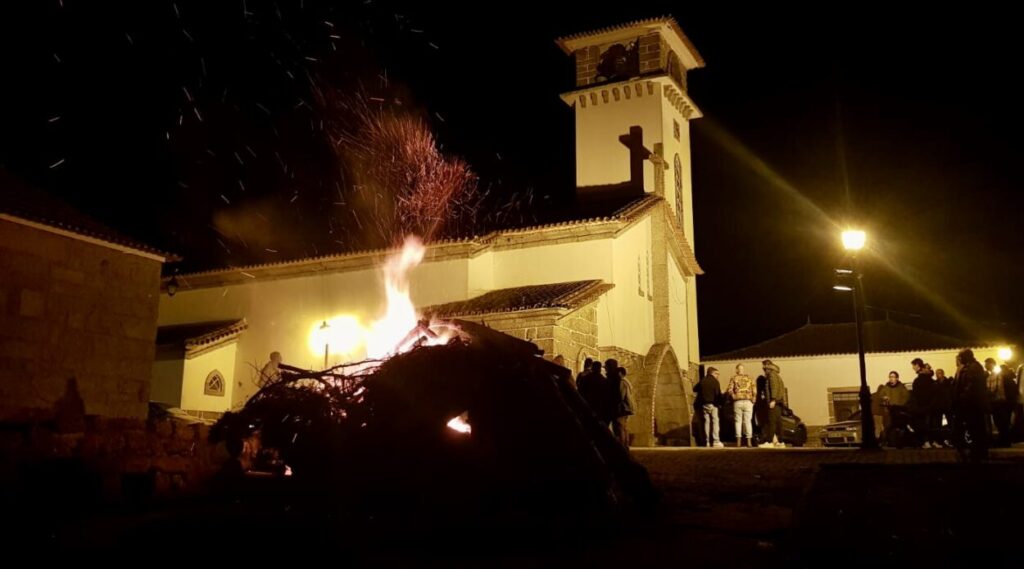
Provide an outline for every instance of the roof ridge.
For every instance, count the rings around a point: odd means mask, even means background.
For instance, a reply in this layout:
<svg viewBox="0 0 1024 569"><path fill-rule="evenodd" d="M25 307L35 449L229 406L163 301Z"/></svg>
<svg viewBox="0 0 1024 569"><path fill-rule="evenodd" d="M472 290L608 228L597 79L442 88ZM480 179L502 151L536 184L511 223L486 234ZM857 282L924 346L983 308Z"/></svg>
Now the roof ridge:
<svg viewBox="0 0 1024 569"><path fill-rule="evenodd" d="M837 340L841 333L843 341L849 339L846 335L855 332L855 322L825 322L821 323L805 323L794 329L751 345L700 358L704 361L717 361L739 359L783 357L806 357L856 353L851 347L838 347ZM967 340L904 323L891 320L871 320L864 323L868 333L866 353L895 353L940 350L967 347L993 347L997 344L981 340ZM808 334L812 335L797 346L792 345L794 336L800 337Z"/></svg>

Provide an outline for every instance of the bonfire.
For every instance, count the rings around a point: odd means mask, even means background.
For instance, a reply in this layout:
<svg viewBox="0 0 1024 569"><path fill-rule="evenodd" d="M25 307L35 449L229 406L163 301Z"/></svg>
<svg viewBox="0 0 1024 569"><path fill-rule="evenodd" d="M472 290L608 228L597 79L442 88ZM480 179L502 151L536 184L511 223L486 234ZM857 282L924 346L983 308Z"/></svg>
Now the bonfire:
<svg viewBox="0 0 1024 569"><path fill-rule="evenodd" d="M280 379L259 391L240 412L226 415L214 430L216 437L242 439L259 434L263 445L278 451L296 479L331 492L353 510L377 514L382 510L418 509L473 517L500 511L565 512L581 515L613 511L623 504L648 504L654 495L644 471L591 412L574 388L569 370L546 361L534 345L468 322L422 323L411 335L417 338L409 350L386 359L341 366L321 371L305 371L285 366ZM452 336L444 345L426 346L439 327Z"/></svg>
<svg viewBox="0 0 1024 569"><path fill-rule="evenodd" d="M570 370L546 361L537 346L469 322L424 320L411 301L409 273L424 259L427 250L419 238L409 235L400 250L381 265L386 303L378 320L359 326L366 359L330 367L316 371L281 364L279 378L261 378L262 387L239 412L226 413L210 434L239 453L245 440L253 440L279 458L289 480L343 503L345 512L366 512L366 519L391 511L446 513L471 519L508 512L540 512L549 521L554 510L577 516L613 511L623 504L650 504L653 492L645 472L597 419L575 389ZM420 231L429 239L445 220L452 219L476 181L462 162L443 158L420 123L364 112L362 145L344 133L340 138L364 164L366 179L395 193L399 210L415 223L412 228L391 214L378 218L391 231ZM325 319L321 329L331 330Z"/></svg>
<svg viewBox="0 0 1024 569"><path fill-rule="evenodd" d="M623 503L649 503L653 493L645 474L578 395L569 370L545 360L541 351L533 344L467 321L421 320L409 300L408 273L423 257L422 244L410 239L403 250L383 265L387 307L381 319L367 326L368 359L313 371L282 365L279 377L263 386L239 412L225 414L210 435L238 450L242 441L259 437L260 444L280 457L293 480L330 493L350 510L378 514L383 509L415 510L476 516L499 511L570 512L575 515L614 510Z"/></svg>

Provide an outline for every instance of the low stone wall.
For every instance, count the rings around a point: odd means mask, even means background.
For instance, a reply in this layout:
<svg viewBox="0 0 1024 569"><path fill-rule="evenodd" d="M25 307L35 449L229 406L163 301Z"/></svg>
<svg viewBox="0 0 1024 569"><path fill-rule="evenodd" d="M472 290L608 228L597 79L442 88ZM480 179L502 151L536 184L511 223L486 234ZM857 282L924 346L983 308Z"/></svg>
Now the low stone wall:
<svg viewBox="0 0 1024 569"><path fill-rule="evenodd" d="M80 427L69 431L47 423L21 424L0 424L0 502L29 504L41 501L49 503L63 495L72 501L87 501L95 504L157 500L196 493L204 489L229 458L223 445L212 445L208 442L210 427L206 424L188 422L173 418L142 420L87 417Z"/></svg>

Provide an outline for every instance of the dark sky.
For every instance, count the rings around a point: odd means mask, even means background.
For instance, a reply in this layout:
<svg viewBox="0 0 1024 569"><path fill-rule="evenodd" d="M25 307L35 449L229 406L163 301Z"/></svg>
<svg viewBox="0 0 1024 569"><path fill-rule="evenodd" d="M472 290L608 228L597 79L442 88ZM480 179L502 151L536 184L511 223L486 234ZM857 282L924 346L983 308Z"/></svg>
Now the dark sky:
<svg viewBox="0 0 1024 569"><path fill-rule="evenodd" d="M621 3L603 8L594 3L430 3L231 0L116 2L41 0L0 7L3 86L0 96L0 166L126 232L185 255L191 267L276 259L338 250L346 245L346 208L334 204L350 185L329 143L330 111L317 102L316 93L366 93L428 119L445 151L465 157L492 195L531 192L538 205L570 200L574 174L572 114L557 95L572 88L573 64L552 42L558 36L648 16L674 14L708 64L690 75L690 93L706 116L692 124L697 255L707 274L698 280L703 354L741 347L813 321L848 321L850 300L831 291L831 270L840 260L835 226L852 217L869 230L872 249L864 258L870 314L959 335L1002 336L1017 330L1022 319L1021 282L1021 126L1016 86L1020 50L1009 9L895 9L861 2L817 7L745 7L673 2Z"/></svg>

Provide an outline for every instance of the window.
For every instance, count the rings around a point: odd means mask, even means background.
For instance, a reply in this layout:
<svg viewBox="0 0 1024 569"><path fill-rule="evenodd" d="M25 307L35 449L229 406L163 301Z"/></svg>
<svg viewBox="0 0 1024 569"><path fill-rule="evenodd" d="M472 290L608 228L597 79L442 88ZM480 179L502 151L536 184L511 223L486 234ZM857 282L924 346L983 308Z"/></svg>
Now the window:
<svg viewBox="0 0 1024 569"><path fill-rule="evenodd" d="M830 414L832 422L850 420L854 413L859 410L859 387L848 387L844 388L828 388Z"/></svg>
<svg viewBox="0 0 1024 569"><path fill-rule="evenodd" d="M597 74L596 81L601 82L608 82L625 80L640 75L640 43L637 39L629 42L619 43L608 46L600 56L600 61L597 66Z"/></svg>
<svg viewBox="0 0 1024 569"><path fill-rule="evenodd" d="M637 294L642 297L646 295L643 288L643 276L642 261L640 256L638 254L637 259Z"/></svg>
<svg viewBox="0 0 1024 569"><path fill-rule="evenodd" d="M684 226L683 207L682 177L683 175L680 156L677 152L674 157L674 178L675 200L675 211L678 224L681 228Z"/></svg>
<svg viewBox="0 0 1024 569"><path fill-rule="evenodd" d="M679 141L681 137L680 126L678 121L674 120L673 121L673 132L674 138L678 141Z"/></svg>
<svg viewBox="0 0 1024 569"><path fill-rule="evenodd" d="M679 57L674 52L670 52L668 58L668 74L678 85L681 89L686 90L686 76Z"/></svg>
<svg viewBox="0 0 1024 569"><path fill-rule="evenodd" d="M225 396L225 381L221 373L217 370L213 370L208 375L204 383L204 395L221 396Z"/></svg>

